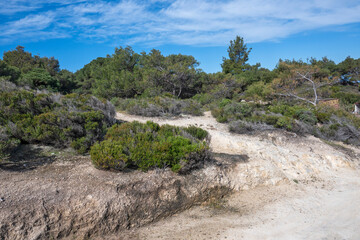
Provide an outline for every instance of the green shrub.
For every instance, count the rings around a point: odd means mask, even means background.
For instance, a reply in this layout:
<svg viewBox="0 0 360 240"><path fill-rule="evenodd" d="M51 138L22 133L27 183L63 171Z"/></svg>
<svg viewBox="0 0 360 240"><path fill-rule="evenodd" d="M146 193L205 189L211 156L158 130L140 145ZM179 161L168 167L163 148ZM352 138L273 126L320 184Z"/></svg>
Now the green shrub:
<svg viewBox="0 0 360 240"><path fill-rule="evenodd" d="M168 97L162 97L159 96L151 98L127 99L122 99L116 98L111 100L119 110L126 111L130 114L143 116L150 117L155 117L162 116L166 117L177 116L181 114L187 114L195 116L199 116L204 115L200 104L195 101L190 99L186 100L182 100Z"/></svg>
<svg viewBox="0 0 360 240"><path fill-rule="evenodd" d="M335 98L340 99L340 102L344 105L353 105L355 103L360 101L360 96L359 94L351 93L342 92L338 92L331 95L331 97Z"/></svg>
<svg viewBox="0 0 360 240"><path fill-rule="evenodd" d="M212 107L211 112L212 116L215 118L217 118L223 115L224 113L224 112L223 108L217 107Z"/></svg>
<svg viewBox="0 0 360 240"><path fill-rule="evenodd" d="M229 125L229 130L230 132L234 132L240 134L245 134L250 132L254 130L250 123L245 121L239 120L237 121L231 122Z"/></svg>
<svg viewBox="0 0 360 240"><path fill-rule="evenodd" d="M221 123L225 123L228 122L228 118L224 116L220 116L216 118L217 122Z"/></svg>
<svg viewBox="0 0 360 240"><path fill-rule="evenodd" d="M295 115L296 118L303 122L308 124L313 125L317 124L318 120L316 116L312 111L301 109L302 110L297 110L294 115Z"/></svg>
<svg viewBox="0 0 360 240"><path fill-rule="evenodd" d="M300 105L296 105L292 106L282 102L276 102L278 103L274 103L274 105L269 106L268 110L271 112L281 114L285 116L290 117L296 118L299 113L303 111L310 111L311 109L304 107Z"/></svg>
<svg viewBox="0 0 360 240"><path fill-rule="evenodd" d="M229 99L222 99L219 104L219 107L222 108L223 108L227 105L233 102Z"/></svg>
<svg viewBox="0 0 360 240"><path fill-rule="evenodd" d="M99 168L106 169L122 170L127 167L134 166L144 171L154 168L163 168L168 167L177 172L184 173L203 164L208 157L208 144L201 140L207 137L207 132L193 126L186 128L175 127L168 125L159 126L158 124L151 122L144 124L135 121L131 123L117 124L108 129L105 140L100 143L95 144L91 149L90 154L94 165Z"/></svg>
<svg viewBox="0 0 360 240"><path fill-rule="evenodd" d="M275 125L275 127L279 128L283 128L290 131L292 130L294 121L290 118L285 116L283 116L279 118Z"/></svg>
<svg viewBox="0 0 360 240"><path fill-rule="evenodd" d="M247 87L247 91L246 89L245 94L246 97L251 99L258 100L264 99L271 94L271 90L272 88L261 81L257 82L256 82Z"/></svg>
<svg viewBox="0 0 360 240"><path fill-rule="evenodd" d="M182 113L194 116L202 116L203 114L203 112L200 104L197 102L193 100L184 100L184 103L182 107L181 106L181 111Z"/></svg>
<svg viewBox="0 0 360 240"><path fill-rule="evenodd" d="M254 110L254 106L252 104L246 103L238 103L234 102L230 104L227 104L224 108L224 114L227 118L228 119L234 120L243 119L251 116Z"/></svg>
<svg viewBox="0 0 360 240"><path fill-rule="evenodd" d="M247 103L246 102L242 103L232 101L228 99L224 99L216 106L212 106L211 112L213 117L215 117L217 121L221 123L239 120L240 119L250 118L255 109L255 104Z"/></svg>
<svg viewBox="0 0 360 240"><path fill-rule="evenodd" d="M335 136L336 134L337 129L333 128L334 127L330 127L327 125L323 125L325 126L321 126L319 129L322 134L326 137L329 138L330 136L330 138Z"/></svg>
<svg viewBox="0 0 360 240"><path fill-rule="evenodd" d="M328 123L330 121L332 114L329 108L325 107L320 107L316 109L314 113L315 113L317 120L321 123Z"/></svg>
<svg viewBox="0 0 360 240"><path fill-rule="evenodd" d="M89 147L94 143L91 140L86 137L81 137L76 139L71 142L70 146L75 149L78 153L82 154L86 153L89 149Z"/></svg>
<svg viewBox="0 0 360 240"><path fill-rule="evenodd" d="M204 93L202 94L198 94L193 97L193 99L202 105L205 105L209 104L214 101L214 99L212 95L208 93Z"/></svg>
<svg viewBox="0 0 360 240"><path fill-rule="evenodd" d="M7 128L6 132L10 138L17 139L23 143L38 143L46 145L53 145L59 147L72 146L82 153L86 152L93 143L103 138L107 127L111 126L114 122L115 111L113 107L109 102L103 101L88 95L71 94L67 95L39 93L20 89L13 89L10 91L0 91L0 123Z"/></svg>
<svg viewBox="0 0 360 240"><path fill-rule="evenodd" d="M109 140L105 140L100 143L95 143L91 148L90 153L93 164L99 168L106 169L122 170L130 165L129 158L126 154L126 150L121 142L113 141Z"/></svg>
<svg viewBox="0 0 360 240"><path fill-rule="evenodd" d="M193 126L188 126L190 127L184 128L184 131L188 132L190 135L200 140L203 140L208 136L208 132L207 131L197 127Z"/></svg>
<svg viewBox="0 0 360 240"><path fill-rule="evenodd" d="M269 125L275 126L277 123L280 117L275 115L262 115L261 117L261 121Z"/></svg>
<svg viewBox="0 0 360 240"><path fill-rule="evenodd" d="M331 124L329 127L329 129L337 131L341 125L338 123L334 123L336 124Z"/></svg>

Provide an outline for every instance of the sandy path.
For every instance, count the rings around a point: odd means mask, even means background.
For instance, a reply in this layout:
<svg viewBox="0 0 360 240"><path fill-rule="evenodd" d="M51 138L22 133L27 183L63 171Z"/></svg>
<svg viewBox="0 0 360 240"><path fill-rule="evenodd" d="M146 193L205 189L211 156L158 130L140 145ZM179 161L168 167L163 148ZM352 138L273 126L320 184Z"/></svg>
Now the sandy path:
<svg viewBox="0 0 360 240"><path fill-rule="evenodd" d="M117 118L130 121L135 120L141 121L152 120L162 124L169 124L181 126L196 125L208 130L211 136L211 147L214 152L234 154L247 154L250 158L249 163L238 166L234 171L233 187L237 192L223 200L217 200L207 205L195 207L172 217L143 228L124 233L124 239L255 239L360 239L360 173L351 162L359 161L360 150L352 147L353 155L349 156L323 143L317 139L309 137L304 140L297 137L272 135L266 137L237 135L228 132L226 125L217 123L208 113L202 117L190 117L175 119L153 119L134 116L118 113Z"/></svg>
<svg viewBox="0 0 360 240"><path fill-rule="evenodd" d="M359 173L344 171L330 181L309 185L300 183L292 186L284 185L269 187L260 187L250 190L235 193L218 206L198 206L172 217L125 234L125 238L132 239L145 239L149 240L162 239L196 239L200 240L211 239L225 239L229 240L246 239L252 240L265 239L295 239L313 240L321 239L328 240L347 239L356 240L360 239L360 191L360 182Z"/></svg>

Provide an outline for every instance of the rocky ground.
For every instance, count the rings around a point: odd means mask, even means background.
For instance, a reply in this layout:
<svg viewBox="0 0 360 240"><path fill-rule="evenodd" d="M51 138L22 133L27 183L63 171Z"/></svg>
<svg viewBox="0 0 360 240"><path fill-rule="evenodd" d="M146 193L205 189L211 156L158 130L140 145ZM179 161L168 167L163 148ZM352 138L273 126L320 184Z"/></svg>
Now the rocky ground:
<svg viewBox="0 0 360 240"><path fill-rule="evenodd" d="M241 135L229 133L226 125L218 123L207 113L201 117L184 116L176 119L164 119L136 117L118 113L116 118L128 121L135 120L142 121L153 120L161 124L169 124L181 126L196 125L209 131L211 138L211 145L215 160L201 169L184 176L177 175L168 170L155 170L145 173L134 170L124 173L97 170L91 164L88 156L80 157L76 156L70 151L59 151L48 147L30 146L19 150L15 156L7 162L0 165L0 239L203 239L359 239L360 210L360 174L358 170L360 149L338 143L327 143L313 137L303 137L290 133L280 131L259 133L252 135Z"/></svg>

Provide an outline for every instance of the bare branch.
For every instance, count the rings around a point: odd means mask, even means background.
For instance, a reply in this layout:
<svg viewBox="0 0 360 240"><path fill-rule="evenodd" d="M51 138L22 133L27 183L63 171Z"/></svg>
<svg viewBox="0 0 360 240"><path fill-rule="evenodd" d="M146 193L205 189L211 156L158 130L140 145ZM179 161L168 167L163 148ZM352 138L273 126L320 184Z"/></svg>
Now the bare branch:
<svg viewBox="0 0 360 240"><path fill-rule="evenodd" d="M315 102L313 102L305 98L303 98L291 93L284 94L278 93L279 94L274 94L280 96L291 97L304 101L313 105L315 106L318 104Z"/></svg>
<svg viewBox="0 0 360 240"><path fill-rule="evenodd" d="M314 81L310 78L306 76L307 74L308 76L309 72L307 72L306 75L304 75L299 72L296 73L305 80L309 81L310 82L311 82L314 94L314 101L315 105L314 103L315 107L317 102L318 102L317 87ZM300 99L302 98L298 97L296 98Z"/></svg>

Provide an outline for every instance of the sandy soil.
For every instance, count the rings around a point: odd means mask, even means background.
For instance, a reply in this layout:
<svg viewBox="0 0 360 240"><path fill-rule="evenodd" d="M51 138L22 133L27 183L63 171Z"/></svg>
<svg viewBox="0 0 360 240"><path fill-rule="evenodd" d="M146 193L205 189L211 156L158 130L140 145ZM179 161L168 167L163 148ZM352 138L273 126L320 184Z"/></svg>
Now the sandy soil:
<svg viewBox="0 0 360 240"><path fill-rule="evenodd" d="M344 171L330 181L311 184L300 183L289 185L284 184L271 187L260 187L250 190L238 192L219 202L211 203L207 205L195 207L180 214L146 227L141 228L125 234L125 239L146 239L150 240L161 239L251 239L332 239L360 239L360 190L360 181L359 174L351 171Z"/></svg>
<svg viewBox="0 0 360 240"><path fill-rule="evenodd" d="M241 189L225 199L215 199L201 206L196 207L156 223L124 233L120 239L243 239L360 239L360 173L357 166L360 150L349 146L345 146L348 152L345 158L349 159L350 165L344 164L338 159L331 159L334 155L341 154L342 148L334 149L325 144L321 145L320 141L309 138L310 146L304 144L303 149L309 152L318 151L316 156L325 159L321 164L316 165L318 159L307 159L305 163L297 164L292 163L293 167L289 167L286 162L281 165L283 173L290 181L281 181L274 184L260 184L249 190ZM208 130L212 138L211 147L214 152L236 154L246 153L250 158L250 162L256 162L259 158L269 159L271 155L266 155L266 149L273 155L276 149L287 148L292 146L288 139L282 140L278 138L274 139L268 138L266 142L260 137L231 134L227 131L226 125L217 123L207 112L204 117L186 117L175 119L153 119L117 113L117 118L129 121L136 120L141 121L152 120L162 124L169 124L181 126L196 125ZM304 169L312 173L303 177L297 176ZM284 152L292 150L283 149L278 151L279 157ZM118 239L120 236L113 236L108 239ZM311 147L311 141L319 145ZM300 155L299 149L293 150ZM275 165L276 159L270 159ZM274 146L268 143L272 141Z"/></svg>

